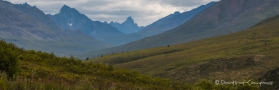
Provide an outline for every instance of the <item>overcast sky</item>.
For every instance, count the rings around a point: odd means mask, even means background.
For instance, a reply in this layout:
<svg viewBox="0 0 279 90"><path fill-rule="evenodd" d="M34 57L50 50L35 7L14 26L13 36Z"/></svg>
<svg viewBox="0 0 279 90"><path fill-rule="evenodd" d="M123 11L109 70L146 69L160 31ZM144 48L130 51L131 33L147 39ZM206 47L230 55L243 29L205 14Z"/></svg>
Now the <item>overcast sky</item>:
<svg viewBox="0 0 279 90"><path fill-rule="evenodd" d="M35 6L46 13L47 14L54 14L59 13L60 8L64 5L67 5L73 8L76 8L79 12L84 14L88 16L90 18L95 21L114 21L122 23L124 21L125 21L128 16L132 16L132 17L136 23L141 26L145 26L150 24L155 21L163 17L173 13L176 11L185 12L183 11L188 11L201 5L203 5L208 3L212 1L220 1L218 0L5 0L16 4L18 4L26 2L32 6Z"/></svg>

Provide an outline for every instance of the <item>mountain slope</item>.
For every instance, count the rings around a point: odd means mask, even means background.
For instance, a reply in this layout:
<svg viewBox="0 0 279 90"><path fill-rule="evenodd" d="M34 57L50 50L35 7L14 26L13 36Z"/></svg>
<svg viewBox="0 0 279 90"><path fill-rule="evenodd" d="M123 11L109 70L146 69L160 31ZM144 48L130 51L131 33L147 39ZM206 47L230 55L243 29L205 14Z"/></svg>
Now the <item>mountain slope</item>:
<svg viewBox="0 0 279 90"><path fill-rule="evenodd" d="M140 31L136 33L124 35L116 38L114 38L113 42L118 43L121 45L126 44L130 42L139 40L143 38L159 34L172 29L182 24L190 19L201 12L209 7L210 7L215 4L215 2L211 2L205 5L202 5L190 11L187 11L182 13L178 12L174 12L174 13L162 18L147 26Z"/></svg>
<svg viewBox="0 0 279 90"><path fill-rule="evenodd" d="M109 47L109 45L103 42L102 42L90 37L90 36L86 35L79 31L72 31L66 32L58 30L54 30L50 28L56 28L54 27L47 27L50 26L55 26L55 24L47 24L53 20L46 18L43 17L47 17L43 12L38 9L35 9L35 7L30 7L28 4L27 6L21 5L17 5L4 1L0 1L0 13L1 11L0 20L1 18L0 25L0 39L2 39L8 42L10 42L14 43L18 46L23 48L28 49L40 50L48 52L53 52L58 55L64 56L65 55L67 56L76 54L88 51L101 49L102 48ZM21 12L23 11L33 12L32 13L26 14L28 12ZM18 10L18 6L20 6L22 10ZM42 21L37 21L40 20Z"/></svg>
<svg viewBox="0 0 279 90"><path fill-rule="evenodd" d="M140 27L136 24L138 23L135 23L131 16L127 18L125 22L124 20L124 22L120 24L121 23L111 21L109 24L114 27L121 31L122 32L126 34L136 33L137 32L143 29L145 27Z"/></svg>
<svg viewBox="0 0 279 90"><path fill-rule="evenodd" d="M210 7L216 3L217 2L211 2L205 5L202 5L198 7L193 9L194 10L184 12L182 13L178 12L174 12L174 13L167 16L155 22L148 26L143 30L139 32L142 35L147 34L147 36L151 36L159 34L168 30L170 30L184 23L185 22L186 22L196 15Z"/></svg>
<svg viewBox="0 0 279 90"><path fill-rule="evenodd" d="M57 26L55 22L46 15L45 15L43 11L40 10L34 6L33 7L26 3L22 3L24 4L14 4L13 7L20 11L25 13L25 14L29 15L38 21L42 23L46 26L50 28L51 29L56 30L60 30L60 27L58 25Z"/></svg>
<svg viewBox="0 0 279 90"><path fill-rule="evenodd" d="M171 45L181 43L188 42L220 35L228 34L232 33L246 29L259 22L269 17L279 14L279 4L274 4L279 2L278 0L222 0L199 14L183 24L171 30L165 32L161 34L146 38L133 42L123 45L99 51L98 53L91 52L86 54L89 55L94 55L90 57L97 57L103 54L110 53L111 51L116 52L136 50L154 47ZM87 56L85 54L82 56Z"/></svg>
<svg viewBox="0 0 279 90"><path fill-rule="evenodd" d="M200 40L182 44L161 47L142 50L136 51L132 51L110 55L109 55L94 59L91 61L97 62L101 62L113 65L118 68L122 68L140 71L141 73L150 74L148 75L167 77L187 82L192 83L200 78L204 78L215 81L216 80L235 81L252 80L262 80L268 82L272 81L276 81L274 76L269 76L266 73L279 67L277 63L279 63L277 52L279 54L279 14L278 16L273 17L267 21L263 21L255 26L243 31L227 35L220 36L212 38ZM271 81L267 81L261 77L269 78L267 79ZM272 86L274 90L277 86Z"/></svg>
<svg viewBox="0 0 279 90"><path fill-rule="evenodd" d="M62 29L67 30L80 30L86 34L91 36L99 40L103 41L107 43L113 44L115 43L111 43L111 37L116 37L124 34L117 29L106 23L103 23L99 21L93 21L83 14L80 13L75 9L68 6L64 5L61 9L59 13L54 15L48 15L51 19L55 21Z"/></svg>
<svg viewBox="0 0 279 90"><path fill-rule="evenodd" d="M169 31L163 33L159 35L148 38L131 43L126 45L127 46L131 46L136 49L148 48L149 47L163 46L180 43L192 41L204 38L226 34L227 34L243 30L248 28L260 21L272 16L275 15L279 14L279 8L278 10L279 5L273 3L278 3L278 0L222 0L208 9L204 11L187 22ZM145 43L143 44L140 43Z"/></svg>

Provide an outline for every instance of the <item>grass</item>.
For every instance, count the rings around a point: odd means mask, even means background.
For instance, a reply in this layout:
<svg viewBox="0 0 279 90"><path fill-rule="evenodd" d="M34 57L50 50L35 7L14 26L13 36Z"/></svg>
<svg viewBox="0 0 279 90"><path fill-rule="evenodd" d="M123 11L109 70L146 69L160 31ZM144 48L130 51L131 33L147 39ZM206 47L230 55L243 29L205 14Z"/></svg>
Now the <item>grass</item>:
<svg viewBox="0 0 279 90"><path fill-rule="evenodd" d="M94 64L91 62L83 62L73 57L68 58L64 57L58 57L51 53L51 54L39 51L29 50L27 51L23 49L18 48L13 44L1 40L0 43L1 47L0 48L0 90L129 90L133 89L148 90L158 89L173 90L171 89L177 90L181 89L185 90L200 90L232 88L235 89L241 88L250 89L258 89L256 85L250 86L246 85L240 86L235 86L227 85L229 86L216 85L211 81L206 80L200 81L194 84L189 84L175 80L171 80L167 78L157 77L152 77L148 75L141 74L135 71L128 70L122 69L116 69L110 65L99 63L101 64Z"/></svg>
<svg viewBox="0 0 279 90"><path fill-rule="evenodd" d="M190 83L194 83L201 78L205 78L211 80L221 79L228 80L243 80L252 79L257 80L265 74L268 71L279 67L277 63L279 63L279 56L276 54L279 53L279 16L276 16L271 18L273 20L268 19L260 23L255 26L243 31L221 36L191 42L182 44L175 45L148 49L128 52L110 55L97 58L90 60L97 63L101 62L114 65L117 68L123 68L138 71L142 73L154 76L160 76L182 81L185 81ZM212 68L214 67L220 67L218 68Z"/></svg>

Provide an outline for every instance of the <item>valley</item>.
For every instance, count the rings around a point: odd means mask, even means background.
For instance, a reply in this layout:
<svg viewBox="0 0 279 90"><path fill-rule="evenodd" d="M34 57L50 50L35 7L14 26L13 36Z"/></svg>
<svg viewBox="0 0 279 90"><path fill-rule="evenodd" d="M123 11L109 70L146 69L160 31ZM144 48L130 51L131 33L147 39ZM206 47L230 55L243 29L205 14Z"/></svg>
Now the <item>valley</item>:
<svg viewBox="0 0 279 90"><path fill-rule="evenodd" d="M198 1L194 3L190 1L165 1L161 0L148 2L144 1L90 1L79 1L77 0L70 4L66 1L51 2L47 1L44 5L37 2L45 1L28 2L18 4L10 3L18 1L0 0L0 90L135 90L235 90L274 90L279 88L279 80L278 76L279 68L278 64L279 62L279 0L230 0L212 1L205 4L205 1ZM145 26L139 26L146 20L153 19L156 18L154 22ZM138 8L134 8L142 5L145 7ZM251 82L242 84L241 86L241 82ZM40 6L31 6L35 4Z"/></svg>
<svg viewBox="0 0 279 90"><path fill-rule="evenodd" d="M159 76L194 83L201 78L205 78L213 81L217 79L227 80L229 81L236 80L240 81L244 79L249 80L247 79L259 80L265 73L278 67L277 63L279 58L277 54L279 51L278 45L279 15L272 18L262 22L246 30L239 32L222 36L206 39L191 42L183 44L173 45L148 49L121 53L106 56L97 58L89 61L92 61L98 63L100 62L113 65L117 68L124 68L138 71L142 73L154 76Z"/></svg>

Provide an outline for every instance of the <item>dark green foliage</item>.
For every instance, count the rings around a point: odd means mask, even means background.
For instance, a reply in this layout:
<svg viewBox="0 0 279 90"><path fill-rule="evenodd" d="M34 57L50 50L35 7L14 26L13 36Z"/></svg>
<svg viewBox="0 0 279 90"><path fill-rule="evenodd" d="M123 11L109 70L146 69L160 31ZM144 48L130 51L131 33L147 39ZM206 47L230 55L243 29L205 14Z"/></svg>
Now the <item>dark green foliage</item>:
<svg viewBox="0 0 279 90"><path fill-rule="evenodd" d="M19 50L21 49L15 48L17 47L13 44L9 43L9 44L5 42L2 39L0 42L0 47L1 45L0 50L0 71L3 71L7 73L9 78L13 78L14 74L15 76L18 71L18 59L21 59L16 57L18 56L20 52L15 51L16 49Z"/></svg>

